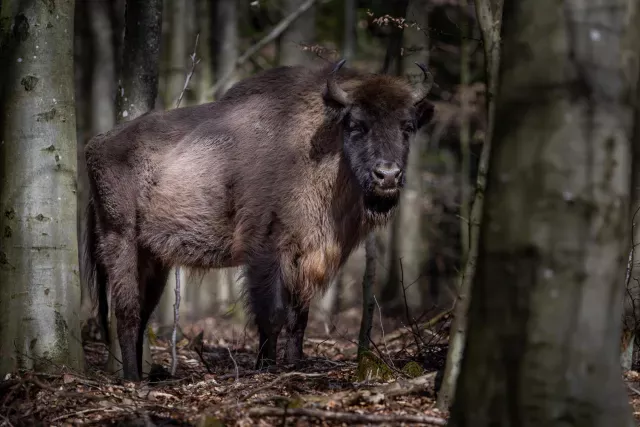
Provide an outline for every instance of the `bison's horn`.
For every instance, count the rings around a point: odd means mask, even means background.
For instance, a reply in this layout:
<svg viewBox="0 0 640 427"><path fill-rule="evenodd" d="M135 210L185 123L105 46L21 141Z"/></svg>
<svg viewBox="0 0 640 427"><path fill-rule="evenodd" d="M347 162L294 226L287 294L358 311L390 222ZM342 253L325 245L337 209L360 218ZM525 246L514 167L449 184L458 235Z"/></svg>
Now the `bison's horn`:
<svg viewBox="0 0 640 427"><path fill-rule="evenodd" d="M423 83L421 88L414 92L413 97L414 105L420 102L426 97L433 85L434 81L433 75L428 71L426 65L422 64L415 62L415 63L422 71L424 75Z"/></svg>
<svg viewBox="0 0 640 427"><path fill-rule="evenodd" d="M336 81L335 77L337 73L347 60L343 59L338 62L331 72L327 80L327 93L328 97L341 104L344 106L350 105L350 100L348 94L344 90L340 88Z"/></svg>

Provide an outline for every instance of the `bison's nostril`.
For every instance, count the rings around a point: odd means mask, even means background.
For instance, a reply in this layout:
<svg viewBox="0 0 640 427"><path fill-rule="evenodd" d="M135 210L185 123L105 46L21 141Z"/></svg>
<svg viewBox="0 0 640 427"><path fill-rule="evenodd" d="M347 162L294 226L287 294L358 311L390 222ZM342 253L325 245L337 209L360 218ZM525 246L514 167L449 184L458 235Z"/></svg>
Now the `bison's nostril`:
<svg viewBox="0 0 640 427"><path fill-rule="evenodd" d="M387 186L393 186L397 185L399 181L402 174L402 170L394 163L388 162L379 162L373 169L372 174L374 178L378 185Z"/></svg>
<svg viewBox="0 0 640 427"><path fill-rule="evenodd" d="M383 171L376 169L375 168L373 172L375 177L381 180L384 180L385 178L385 174Z"/></svg>

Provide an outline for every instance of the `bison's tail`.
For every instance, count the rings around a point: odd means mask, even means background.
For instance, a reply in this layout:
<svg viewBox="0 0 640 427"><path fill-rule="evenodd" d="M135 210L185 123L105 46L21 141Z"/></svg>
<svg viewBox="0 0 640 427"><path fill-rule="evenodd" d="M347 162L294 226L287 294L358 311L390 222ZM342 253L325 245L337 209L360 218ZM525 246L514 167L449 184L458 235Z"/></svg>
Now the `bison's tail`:
<svg viewBox="0 0 640 427"><path fill-rule="evenodd" d="M109 343L108 311L107 286L106 274L103 267L98 260L96 216L94 201L90 198L85 214L84 223L85 221L84 234L82 241L81 261L83 268L83 279L88 289L93 305L94 312L97 307L98 320L102 329L103 335L105 342Z"/></svg>

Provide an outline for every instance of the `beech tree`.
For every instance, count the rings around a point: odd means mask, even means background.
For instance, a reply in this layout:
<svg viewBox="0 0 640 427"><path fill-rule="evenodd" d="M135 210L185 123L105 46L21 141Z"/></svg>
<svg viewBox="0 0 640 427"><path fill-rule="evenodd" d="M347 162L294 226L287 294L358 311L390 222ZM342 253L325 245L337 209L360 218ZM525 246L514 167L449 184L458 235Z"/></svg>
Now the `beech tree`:
<svg viewBox="0 0 640 427"><path fill-rule="evenodd" d="M63 366L79 369L84 365L79 329L80 285L78 270L76 175L77 166L73 67L74 1L54 2L22 2L4 0L1 8L0 75L4 89L0 97L0 243L0 375L21 368L48 370Z"/></svg>
<svg viewBox="0 0 640 427"><path fill-rule="evenodd" d="M628 237L633 103L638 74L635 64L627 58L638 58L640 39L638 32L640 12L633 1L604 5L598 0L506 0L502 20L502 49L491 164L489 169L484 219L481 226L478 267L470 301L468 334L450 420L451 426L632 426L633 422L621 376L619 343Z"/></svg>

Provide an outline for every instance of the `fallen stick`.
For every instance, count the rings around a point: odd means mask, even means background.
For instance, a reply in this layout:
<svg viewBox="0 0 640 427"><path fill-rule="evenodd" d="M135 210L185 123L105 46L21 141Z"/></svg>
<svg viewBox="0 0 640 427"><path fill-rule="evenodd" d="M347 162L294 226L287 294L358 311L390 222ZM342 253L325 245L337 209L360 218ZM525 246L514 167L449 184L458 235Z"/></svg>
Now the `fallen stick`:
<svg viewBox="0 0 640 427"><path fill-rule="evenodd" d="M444 418L422 415L396 414L387 415L367 414L361 414L345 412L335 412L316 409L293 408L289 409L270 407L256 407L248 410L249 416L276 416L280 417L289 416L308 417L326 420L339 421L353 423L364 423L379 424L383 423L393 425L403 422L432 425L441 426L446 426L447 422Z"/></svg>
<svg viewBox="0 0 640 427"><path fill-rule="evenodd" d="M435 372L415 378L407 380L399 378L394 382L369 389L364 389L353 392L341 392L331 396L327 396L328 399L341 402L343 406L349 406L355 404L361 400L367 402L378 402L390 398L407 395L424 391L432 388L436 373Z"/></svg>
<svg viewBox="0 0 640 427"><path fill-rule="evenodd" d="M240 401L245 401L252 396L261 392L267 390L276 385L280 385L286 383L290 379L295 377L302 378L309 378L326 377L326 373L311 373L293 372L289 372L279 376L271 382L264 386L259 387L248 392L244 397L240 398Z"/></svg>

